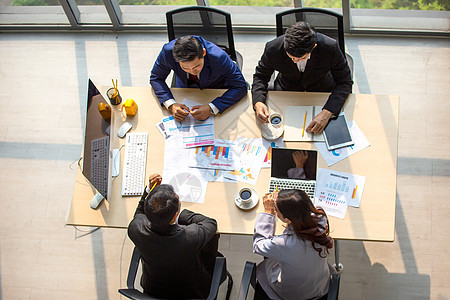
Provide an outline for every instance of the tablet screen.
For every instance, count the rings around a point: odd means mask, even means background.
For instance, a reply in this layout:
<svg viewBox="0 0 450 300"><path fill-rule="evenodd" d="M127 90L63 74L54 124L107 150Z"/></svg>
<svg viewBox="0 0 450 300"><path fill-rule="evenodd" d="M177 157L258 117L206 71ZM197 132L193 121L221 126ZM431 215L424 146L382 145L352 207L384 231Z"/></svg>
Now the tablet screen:
<svg viewBox="0 0 450 300"><path fill-rule="evenodd" d="M338 118L330 120L330 121L324 131L324 134L328 149L331 150L354 144L348 126L346 118L344 113L341 113Z"/></svg>

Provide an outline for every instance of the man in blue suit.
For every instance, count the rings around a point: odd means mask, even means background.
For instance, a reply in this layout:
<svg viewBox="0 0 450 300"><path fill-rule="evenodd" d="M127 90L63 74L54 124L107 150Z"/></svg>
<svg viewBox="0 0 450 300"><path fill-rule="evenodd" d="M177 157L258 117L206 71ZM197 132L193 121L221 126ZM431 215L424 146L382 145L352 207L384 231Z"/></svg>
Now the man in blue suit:
<svg viewBox="0 0 450 300"><path fill-rule="evenodd" d="M156 61L151 72L150 83L160 101L172 114L176 120L182 121L190 112L195 119L204 120L210 116L218 113L222 113L228 108L239 101L247 92L247 88L245 80L241 72L237 66L230 58L227 53L211 42L205 40L201 37L197 36L185 36L165 44ZM228 90L221 96L216 98L207 105L201 105L195 106L190 109L185 105L176 102L170 90L165 81L171 70L173 70L176 77L176 87L219 88Z"/></svg>

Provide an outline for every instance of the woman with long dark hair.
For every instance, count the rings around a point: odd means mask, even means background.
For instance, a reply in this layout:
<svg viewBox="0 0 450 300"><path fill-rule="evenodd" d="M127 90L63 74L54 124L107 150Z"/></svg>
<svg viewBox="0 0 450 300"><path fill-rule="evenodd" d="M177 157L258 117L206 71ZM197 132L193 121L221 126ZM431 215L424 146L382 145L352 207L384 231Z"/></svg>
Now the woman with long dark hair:
<svg viewBox="0 0 450 300"><path fill-rule="evenodd" d="M258 214L255 226L255 232L253 238L253 251L258 254L263 255L266 259L257 266L257 277L258 285L255 292L255 299L293 299L297 300L304 299L319 299L327 295L329 286L330 272L326 257L329 251L333 246L333 240L329 235L329 226L326 214L321 208L315 208L307 194L300 190L283 190L277 193L267 194L263 197L264 212ZM282 234L275 236L275 224L276 214L282 222L287 224L286 228Z"/></svg>

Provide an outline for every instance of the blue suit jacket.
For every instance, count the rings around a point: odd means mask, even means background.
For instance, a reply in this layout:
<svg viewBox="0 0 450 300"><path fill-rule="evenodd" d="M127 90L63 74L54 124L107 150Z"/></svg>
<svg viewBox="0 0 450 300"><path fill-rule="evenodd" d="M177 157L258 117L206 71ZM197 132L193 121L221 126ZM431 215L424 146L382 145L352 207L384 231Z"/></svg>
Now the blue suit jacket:
<svg viewBox="0 0 450 300"><path fill-rule="evenodd" d="M200 89L207 88L212 88L229 89L222 95L211 102L218 108L221 113L234 104L247 94L247 88L245 80L241 72L235 63L230 58L228 54L211 42L204 40L202 37L196 36L206 50L206 54L204 58L204 66L199 76L201 81L199 83ZM188 87L187 78L187 74L174 59L172 52L173 46L176 40L174 40L164 45L152 69L150 79L150 83L161 103L174 98L170 90L165 81L171 70L173 70L176 76L176 87Z"/></svg>

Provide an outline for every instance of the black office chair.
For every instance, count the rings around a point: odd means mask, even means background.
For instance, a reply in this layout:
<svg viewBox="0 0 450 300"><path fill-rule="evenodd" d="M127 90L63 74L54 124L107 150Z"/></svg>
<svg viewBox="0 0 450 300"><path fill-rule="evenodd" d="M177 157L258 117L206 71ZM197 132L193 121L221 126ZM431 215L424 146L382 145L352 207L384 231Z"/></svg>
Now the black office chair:
<svg viewBox="0 0 450 300"><path fill-rule="evenodd" d="M252 286L254 290L256 286L256 263L247 261L245 266L238 297L239 300L246 300L250 286ZM330 277L329 292L328 290L327 300L336 300L338 299L340 280L340 272L336 271L337 272L333 271Z"/></svg>
<svg viewBox="0 0 450 300"><path fill-rule="evenodd" d="M337 41L342 52L346 57L352 76L353 78L353 58L345 52L343 19L343 15L329 10L317 8L295 8L297 9L292 9L276 14L276 28L277 36L283 35L289 26L299 21L304 21L313 26L317 32L321 33L330 37Z"/></svg>
<svg viewBox="0 0 450 300"><path fill-rule="evenodd" d="M168 37L169 41L187 35L198 35L215 44L225 51L237 65L242 72L243 58L241 54L235 50L234 39L232 30L231 15L227 12L215 8L202 6L192 6L190 7L185 7L169 11L166 14ZM175 80L172 80L172 87L174 87Z"/></svg>
<svg viewBox="0 0 450 300"><path fill-rule="evenodd" d="M160 300L160 298L156 298L143 293L136 289L134 285L141 257L141 255L137 248L135 247L133 252L127 277L127 289L119 289L118 292L123 295L130 299L137 300ZM233 284L232 276L227 270L226 265L226 261L225 257L216 257L216 259L213 276L208 297L205 299L212 300L217 298L219 287L228 277L228 283L227 288L226 299L228 300L230 296Z"/></svg>

